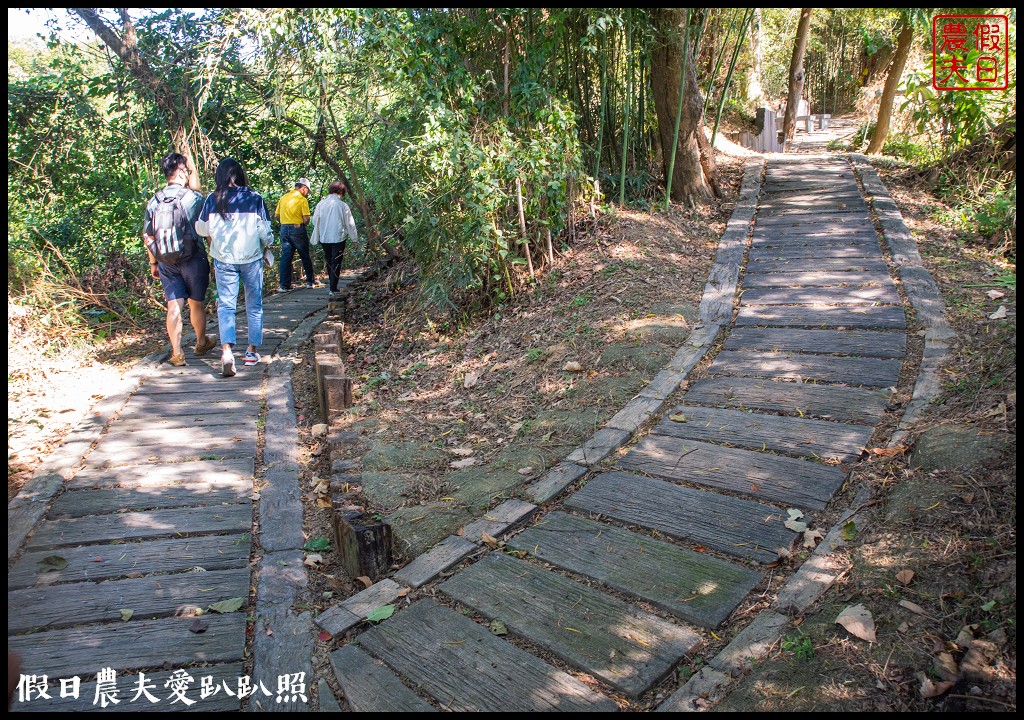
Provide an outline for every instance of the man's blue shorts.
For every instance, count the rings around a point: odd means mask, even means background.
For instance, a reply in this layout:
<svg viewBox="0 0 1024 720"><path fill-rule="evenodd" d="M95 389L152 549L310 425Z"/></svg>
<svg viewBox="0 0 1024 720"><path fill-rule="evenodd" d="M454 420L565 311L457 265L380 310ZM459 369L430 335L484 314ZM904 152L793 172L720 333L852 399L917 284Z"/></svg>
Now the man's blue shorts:
<svg viewBox="0 0 1024 720"><path fill-rule="evenodd" d="M210 266L205 251L198 251L191 258L176 265L158 264L158 270L166 301L189 299L204 302L210 279Z"/></svg>

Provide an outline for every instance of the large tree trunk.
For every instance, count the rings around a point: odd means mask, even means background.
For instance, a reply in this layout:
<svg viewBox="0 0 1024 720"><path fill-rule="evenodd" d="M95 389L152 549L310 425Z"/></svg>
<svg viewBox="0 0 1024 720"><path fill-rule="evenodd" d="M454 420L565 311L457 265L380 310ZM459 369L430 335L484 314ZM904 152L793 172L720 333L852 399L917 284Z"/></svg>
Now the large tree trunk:
<svg viewBox="0 0 1024 720"><path fill-rule="evenodd" d="M196 190L201 190L198 168L188 130L194 115L195 100L187 90L168 87L158 74L140 54L136 30L128 14L127 9L121 8L117 10L122 26L120 34L108 25L100 16L97 9L75 7L75 11L96 34L125 64L131 74L140 85L142 90L167 116L173 149L186 157L191 171L190 186Z"/></svg>
<svg viewBox="0 0 1024 720"><path fill-rule="evenodd" d="M905 17L898 38L896 52L883 89L875 129L866 153L871 154L880 152L888 135L894 101L899 83L907 62L913 42L913 26Z"/></svg>
<svg viewBox="0 0 1024 720"><path fill-rule="evenodd" d="M672 200L694 204L713 195L720 196L715 158L704 132L702 113L703 101L697 84L695 63L692 58L688 61L683 105L672 182ZM675 119L679 98L683 45L682 31L685 18L685 10L677 8L661 8L652 12L656 35L652 56L651 76L652 90L658 121L658 132L663 154L666 183L675 126Z"/></svg>
<svg viewBox="0 0 1024 720"><path fill-rule="evenodd" d="M789 82L788 97L784 119L784 135L787 141L791 141L795 134L796 119L800 101L802 96L805 75L803 64L809 33L812 8L803 8L801 12L789 72Z"/></svg>
<svg viewBox="0 0 1024 720"><path fill-rule="evenodd" d="M747 77L746 97L748 101L756 107L760 106L764 100L764 94L761 79L761 65L763 57L763 41L761 27L761 9L756 7L751 20L750 33L751 65Z"/></svg>

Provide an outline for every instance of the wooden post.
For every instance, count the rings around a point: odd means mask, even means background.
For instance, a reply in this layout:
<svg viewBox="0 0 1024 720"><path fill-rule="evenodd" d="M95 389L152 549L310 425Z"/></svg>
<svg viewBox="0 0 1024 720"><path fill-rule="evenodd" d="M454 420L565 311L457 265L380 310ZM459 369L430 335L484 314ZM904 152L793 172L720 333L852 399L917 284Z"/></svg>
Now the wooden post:
<svg viewBox="0 0 1024 720"><path fill-rule="evenodd" d="M391 526L385 522L377 521L364 513L352 510L343 510L336 508L334 512L334 529L335 539L342 565L348 574L354 578L366 575L373 583L389 574L393 559L392 545L393 535Z"/></svg>
<svg viewBox="0 0 1024 720"><path fill-rule="evenodd" d="M336 354L318 353L315 356L315 369L318 397L322 419L324 423L330 423L330 407L328 401L326 377L331 376L343 377L345 373L344 365Z"/></svg>
<svg viewBox="0 0 1024 720"><path fill-rule="evenodd" d="M329 423L341 410L352 406L352 382L350 378L338 375L328 375L324 377L325 395L327 410L327 419L324 421Z"/></svg>

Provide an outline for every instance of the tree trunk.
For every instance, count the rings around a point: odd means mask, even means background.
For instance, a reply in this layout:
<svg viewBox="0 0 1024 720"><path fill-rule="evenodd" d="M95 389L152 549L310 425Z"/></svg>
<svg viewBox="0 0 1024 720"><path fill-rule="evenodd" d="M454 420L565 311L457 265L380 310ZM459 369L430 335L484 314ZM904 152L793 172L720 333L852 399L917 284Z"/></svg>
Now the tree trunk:
<svg viewBox="0 0 1024 720"><path fill-rule="evenodd" d="M896 52L883 89L874 133L867 150L868 155L880 152L888 134L894 101L897 89L913 44L913 26L905 17L898 38Z"/></svg>
<svg viewBox="0 0 1024 720"><path fill-rule="evenodd" d="M93 31L124 63L143 91L167 116L173 149L186 157L190 170L190 186L197 191L201 189L198 167L189 137L188 129L194 114L195 100L187 89L168 87L152 67L141 56L135 27L130 18L126 9L117 9L123 26L120 35L101 18L96 8L76 8L75 11ZM180 107L176 101L183 103L184 107Z"/></svg>
<svg viewBox="0 0 1024 720"><path fill-rule="evenodd" d="M764 94L761 79L761 65L763 57L763 47L761 27L761 8L756 8L753 14L750 31L751 66L748 73L746 91L747 101L757 107L761 106L764 100Z"/></svg>
<svg viewBox="0 0 1024 720"><path fill-rule="evenodd" d="M697 83L695 64L691 59L688 65L678 143L671 187L672 200L694 204L718 193L717 168L713 152L704 134L702 114L703 103ZM658 132L663 154L668 155L672 146L682 67L683 29L685 10L677 8L662 8L652 12L656 36L652 52L651 75L652 91L658 122ZM667 177L669 158L664 157L664 171Z"/></svg>
<svg viewBox="0 0 1024 720"><path fill-rule="evenodd" d="M795 135L796 119L800 100L802 99L802 92L805 78L803 64L809 33L812 8L803 8L801 12L789 72L789 89L783 128L786 140L791 141Z"/></svg>

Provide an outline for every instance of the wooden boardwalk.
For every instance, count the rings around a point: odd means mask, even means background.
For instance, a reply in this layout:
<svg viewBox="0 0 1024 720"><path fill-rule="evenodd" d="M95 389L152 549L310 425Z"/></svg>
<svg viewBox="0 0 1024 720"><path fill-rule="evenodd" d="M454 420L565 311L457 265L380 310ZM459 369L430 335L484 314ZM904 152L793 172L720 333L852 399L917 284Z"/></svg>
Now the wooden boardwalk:
<svg viewBox="0 0 1024 720"><path fill-rule="evenodd" d="M531 527L507 540L505 552L490 552L456 536L439 545L434 573L474 554L481 557L434 587L431 600L419 600L332 654L335 677L352 710L608 710L615 698L637 699L655 688L701 647L764 576L763 568L799 538L782 524L793 507L812 520L845 482L847 466L858 459L888 405L906 350L906 317L851 164L841 158L770 159L740 289L737 320L709 370L613 468L594 467L582 488L541 510ZM431 577L422 558L395 577L417 588ZM613 421L600 433L612 444L628 435Z"/></svg>
<svg viewBox="0 0 1024 720"><path fill-rule="evenodd" d="M48 677L50 700L36 694L25 708L65 711L95 708L97 673L108 667L117 672L118 710L185 709L165 684L175 671L186 670L194 678L186 697L199 701L201 681L220 687L194 707L203 710L239 710L238 682L245 672L246 610L252 597L252 537L255 498L254 471L262 458L257 442L269 360L302 320L326 306L326 288L276 295L264 300L263 363L246 368L241 357L247 332L244 309L238 314L237 376L222 378L219 346L200 359L186 347L187 367L161 366L144 379L29 535L9 569L8 647L21 656L23 674ZM61 696L61 680L76 677L82 680L77 699ZM141 670L158 705L143 697L133 703ZM240 598L241 609L231 612L209 612L211 605Z"/></svg>

